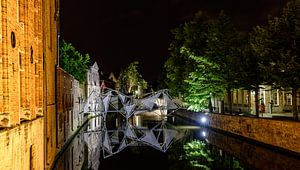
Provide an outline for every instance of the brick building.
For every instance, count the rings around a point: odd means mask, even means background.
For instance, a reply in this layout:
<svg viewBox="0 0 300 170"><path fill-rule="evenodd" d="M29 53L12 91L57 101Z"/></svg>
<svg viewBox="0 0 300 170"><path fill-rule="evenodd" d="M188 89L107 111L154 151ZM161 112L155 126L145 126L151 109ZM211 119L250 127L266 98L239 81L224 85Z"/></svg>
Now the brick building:
<svg viewBox="0 0 300 170"><path fill-rule="evenodd" d="M57 149L61 149L66 142L75 132L83 123L83 99L83 92L82 94L83 89L80 88L79 83L74 77L62 69L58 67L56 72L57 78L56 94L57 96L57 113L56 117L57 121L56 131L57 137Z"/></svg>
<svg viewBox="0 0 300 170"><path fill-rule="evenodd" d="M55 143L56 139L55 128L55 71L57 56L57 32L59 4L57 0L0 0L0 45L0 50L1 54L0 63L0 95L0 169L43 169L50 167L57 151Z"/></svg>

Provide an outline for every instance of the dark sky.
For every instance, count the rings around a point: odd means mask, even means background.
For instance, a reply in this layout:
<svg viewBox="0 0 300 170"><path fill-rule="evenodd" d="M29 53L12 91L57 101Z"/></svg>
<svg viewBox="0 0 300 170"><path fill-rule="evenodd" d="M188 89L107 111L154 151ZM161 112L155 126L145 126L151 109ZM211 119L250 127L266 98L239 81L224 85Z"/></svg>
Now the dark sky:
<svg viewBox="0 0 300 170"><path fill-rule="evenodd" d="M92 57L91 61L97 61L100 68L106 75L113 71L118 76L120 69L125 67L131 62L136 60L140 62L141 73L147 81L154 81L158 76L168 55L168 48L172 38L170 31L171 29L188 20L199 10L205 11L213 15L218 13L222 10L231 17L236 27L241 31L249 31L253 25L264 23L269 15L278 15L285 4L287 0L117 0L61 0L61 11L60 13L61 37L67 41L72 43L78 50L84 53L89 53Z"/></svg>

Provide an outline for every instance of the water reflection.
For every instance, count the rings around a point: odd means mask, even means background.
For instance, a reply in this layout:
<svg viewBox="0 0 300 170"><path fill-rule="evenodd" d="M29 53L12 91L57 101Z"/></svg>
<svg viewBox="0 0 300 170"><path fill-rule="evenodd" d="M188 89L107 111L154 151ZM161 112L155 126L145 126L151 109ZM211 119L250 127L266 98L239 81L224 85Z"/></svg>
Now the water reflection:
<svg viewBox="0 0 300 170"><path fill-rule="evenodd" d="M116 119L110 123L118 122L118 126L112 126L115 131L97 131L100 133L91 133L88 141L86 147L82 147L84 134L90 134L80 132L78 136L74 140L56 165L56 169L80 169L81 165L85 169L92 169L109 170L120 169L124 170L129 169L131 170L136 169L153 169L157 170L162 169L182 170L205 169L268 169L272 170L291 169L300 169L300 160L297 158L278 153L260 146L255 145L242 140L201 127L197 126L193 121L177 117L153 117L145 115L135 117L130 120L132 124L140 129L151 127L152 128L163 119L168 123L174 125L174 129L182 134L181 138L174 142L166 152L162 152L147 145L130 145L117 153L104 159L104 147L98 144L103 143L104 135L113 135L122 125L121 121ZM120 143L124 136L124 132L118 131L118 141L114 143ZM115 148L121 148L119 144Z"/></svg>
<svg viewBox="0 0 300 170"><path fill-rule="evenodd" d="M54 162L54 166L53 169L56 170L81 170L83 166L84 168L85 166L86 160L85 160L87 152L86 146L83 138L83 134L84 128L82 128L69 144L67 148L63 148L62 150L62 154L58 157L57 161Z"/></svg>

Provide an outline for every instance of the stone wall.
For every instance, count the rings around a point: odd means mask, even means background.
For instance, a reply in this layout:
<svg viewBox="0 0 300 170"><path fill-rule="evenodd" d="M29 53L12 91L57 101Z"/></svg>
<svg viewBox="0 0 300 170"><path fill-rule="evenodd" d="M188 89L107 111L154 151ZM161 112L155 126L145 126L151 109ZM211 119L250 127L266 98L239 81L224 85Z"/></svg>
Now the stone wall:
<svg viewBox="0 0 300 170"><path fill-rule="evenodd" d="M293 157L290 157L282 154L278 154L268 149L248 143L230 136L219 133L213 131L209 131L207 138L208 142L221 149L230 155L235 157L241 160L255 169L273 170L276 169L280 170L283 169L300 169L300 160Z"/></svg>
<svg viewBox="0 0 300 170"><path fill-rule="evenodd" d="M43 48L42 11L42 2L31 0L27 1L23 0L1 0L1 34L0 49L1 53L0 66L0 127L11 127L20 124L21 121L32 120L39 116L43 116L43 71Z"/></svg>
<svg viewBox="0 0 300 170"><path fill-rule="evenodd" d="M1 132L0 139L1 147L0 151L1 159L0 169L29 169L28 162L32 156L32 166L36 169L43 169L46 161L46 166L51 164L56 153L55 114L55 70L57 54L57 28L58 0L0 0L0 78L0 126ZM9 139L5 148L2 143Z"/></svg>
<svg viewBox="0 0 300 170"><path fill-rule="evenodd" d="M42 117L35 120L24 122L20 125L16 127L9 129L0 131L0 152L1 150L0 159L0 169L7 170L21 170L40 169L44 169L44 141L43 137L44 131L44 121Z"/></svg>
<svg viewBox="0 0 300 170"><path fill-rule="evenodd" d="M57 152L58 151L57 146L57 139L58 135L56 132L56 93L55 89L56 81L56 76L55 72L58 61L57 62L58 31L59 25L58 27L59 20L58 16L59 12L59 0L44 0L42 1L38 0L34 1L40 1L43 5L43 16L42 14L43 20L42 19L43 25L43 52L42 56L44 59L43 78L44 90L43 97L44 101L43 105L44 107L45 129L45 145L46 153L45 158L46 170L51 166Z"/></svg>
<svg viewBox="0 0 300 170"><path fill-rule="evenodd" d="M58 135L57 142L57 148L60 149L82 124L84 122L83 117L83 93L78 81L71 75L65 71L61 68L57 67L56 71L57 79L57 116L56 114L57 121L57 125L56 130Z"/></svg>
<svg viewBox="0 0 300 170"><path fill-rule="evenodd" d="M225 131L238 135L258 141L264 143L275 146L295 152L300 153L300 122L290 121L283 121L271 119L254 118L248 117L236 116L217 114L208 114L209 120L208 126Z"/></svg>

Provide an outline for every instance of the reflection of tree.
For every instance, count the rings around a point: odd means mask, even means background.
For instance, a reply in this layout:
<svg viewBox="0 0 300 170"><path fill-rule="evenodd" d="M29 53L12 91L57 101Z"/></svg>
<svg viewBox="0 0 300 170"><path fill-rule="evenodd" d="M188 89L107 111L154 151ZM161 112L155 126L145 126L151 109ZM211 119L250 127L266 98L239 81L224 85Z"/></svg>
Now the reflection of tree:
<svg viewBox="0 0 300 170"><path fill-rule="evenodd" d="M198 140L193 140L193 141L186 143L183 148L184 148L184 154L180 157L184 160L186 160L188 161L190 166L193 167L195 167L201 169L210 169L211 166L213 161L211 152L210 151L205 142Z"/></svg>
<svg viewBox="0 0 300 170"><path fill-rule="evenodd" d="M187 138L178 143L174 143L170 149L168 153L168 158L173 161L169 169L172 170L184 170L189 169L187 170L210 169L224 169L243 170L244 165L237 159L231 155L221 150L217 147L210 144L205 143L205 141L195 140L192 138Z"/></svg>
<svg viewBox="0 0 300 170"><path fill-rule="evenodd" d="M211 145L211 154L214 159L214 160L213 164L212 169L228 169L239 170L243 170L244 165L237 159L230 154L229 154L225 152L219 148Z"/></svg>

